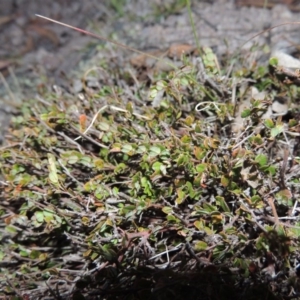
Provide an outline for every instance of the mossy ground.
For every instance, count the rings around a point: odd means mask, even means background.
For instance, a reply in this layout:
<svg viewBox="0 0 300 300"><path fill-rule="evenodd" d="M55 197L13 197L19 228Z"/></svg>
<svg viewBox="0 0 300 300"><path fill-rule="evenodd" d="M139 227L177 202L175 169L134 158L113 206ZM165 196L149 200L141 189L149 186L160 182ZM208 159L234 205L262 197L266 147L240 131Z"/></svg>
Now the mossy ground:
<svg viewBox="0 0 300 300"><path fill-rule="evenodd" d="M125 69L107 65L89 72L89 77L82 76L83 85L80 93L75 94L59 89L39 95L38 99L23 105L19 116L13 118L6 144L0 149L0 164L2 172L1 207L1 292L12 299L290 299L299 295L298 265L300 225L298 220L299 174L299 152L298 148L299 116L297 111L290 111L287 121L278 115L262 121L262 116L274 98L282 94L294 103L300 94L296 81L283 79L267 66L244 66L242 60L229 72L227 67L217 65L213 52L205 51L198 57L184 58L182 68L166 72L157 72L145 81L140 81ZM252 86L268 92L264 100L252 99L249 107L242 112L245 125L239 134L234 134L231 128L237 103L245 100L246 92Z"/></svg>

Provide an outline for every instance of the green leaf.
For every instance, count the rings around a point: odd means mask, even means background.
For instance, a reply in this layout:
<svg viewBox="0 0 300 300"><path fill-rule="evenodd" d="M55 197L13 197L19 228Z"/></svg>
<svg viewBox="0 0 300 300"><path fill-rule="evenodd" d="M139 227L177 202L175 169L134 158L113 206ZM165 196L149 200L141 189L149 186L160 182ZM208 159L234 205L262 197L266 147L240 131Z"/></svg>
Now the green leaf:
<svg viewBox="0 0 300 300"><path fill-rule="evenodd" d="M12 233L13 234L17 232L17 231L16 227L9 225L5 227L5 229L8 233Z"/></svg>
<svg viewBox="0 0 300 300"><path fill-rule="evenodd" d="M149 155L153 157L157 156L161 154L161 149L159 147L155 146L151 146L149 150L150 151Z"/></svg>
<svg viewBox="0 0 300 300"><path fill-rule="evenodd" d="M298 123L298 121L294 119L290 119L288 124L289 128L291 128L297 125Z"/></svg>
<svg viewBox="0 0 300 300"><path fill-rule="evenodd" d="M278 66L278 58L274 57L271 57L269 60L269 64L274 67Z"/></svg>
<svg viewBox="0 0 300 300"><path fill-rule="evenodd" d="M54 218L54 214L48 211L43 211L44 218L45 222L49 222L53 220ZM37 220L40 222L43 222L41 221Z"/></svg>
<svg viewBox="0 0 300 300"><path fill-rule="evenodd" d="M295 225L295 227L286 228L287 231L291 233L291 236L294 238L298 238L299 240L300 234L300 224L298 221Z"/></svg>
<svg viewBox="0 0 300 300"><path fill-rule="evenodd" d="M214 212L218 211L217 207L214 206L208 203L204 203L203 206L203 212L208 213Z"/></svg>
<svg viewBox="0 0 300 300"><path fill-rule="evenodd" d="M200 231L203 230L205 226L204 225L203 221L201 220L197 220L194 222L194 226Z"/></svg>
<svg viewBox="0 0 300 300"><path fill-rule="evenodd" d="M69 164L73 164L77 163L79 159L78 156L74 155L73 156L69 156L68 158L68 162Z"/></svg>
<svg viewBox="0 0 300 300"><path fill-rule="evenodd" d="M157 82L156 85L156 89L159 91L164 89L168 86L167 82L166 82L162 80L161 80Z"/></svg>
<svg viewBox="0 0 300 300"><path fill-rule="evenodd" d="M110 127L110 125L104 122L99 122L98 126L97 124L98 129L102 130L103 131L109 131Z"/></svg>
<svg viewBox="0 0 300 300"><path fill-rule="evenodd" d="M217 205L221 206L221 208L222 208L224 212L230 212L230 210L226 202L224 197L218 196L216 196L216 201Z"/></svg>
<svg viewBox="0 0 300 300"><path fill-rule="evenodd" d="M165 214L171 214L173 211L172 207L171 207L165 206L167 207L163 207L162 210Z"/></svg>
<svg viewBox="0 0 300 300"><path fill-rule="evenodd" d="M121 150L123 153L127 153L127 154L133 151L134 149L132 145L130 144L124 144L121 149Z"/></svg>
<svg viewBox="0 0 300 300"><path fill-rule="evenodd" d="M169 214L168 216L167 214L167 220L171 222L180 223L181 221L173 215Z"/></svg>
<svg viewBox="0 0 300 300"><path fill-rule="evenodd" d="M277 124L279 125L275 125L277 126L271 129L271 137L275 137L281 133L283 132L284 128L285 127L281 124Z"/></svg>
<svg viewBox="0 0 300 300"><path fill-rule="evenodd" d="M197 243L196 241L195 247L195 251L201 251L206 250L207 246L208 246L206 242L202 241L198 241Z"/></svg>
<svg viewBox="0 0 300 300"><path fill-rule="evenodd" d="M19 254L23 257L28 257L28 252L25 250L21 250Z"/></svg>
<svg viewBox="0 0 300 300"><path fill-rule="evenodd" d="M126 164L122 163L120 163L115 167L114 172L114 174L118 175L124 173L127 168Z"/></svg>
<svg viewBox="0 0 300 300"><path fill-rule="evenodd" d="M263 139L259 133L258 135L254 136L249 139L254 145L262 145L264 141L263 140Z"/></svg>
<svg viewBox="0 0 300 300"><path fill-rule="evenodd" d="M255 162L258 162L261 167L265 166L265 164L266 166L268 162L268 158L267 156L263 154L260 154L255 157Z"/></svg>
<svg viewBox="0 0 300 300"><path fill-rule="evenodd" d="M206 153L207 152L203 149L199 147L195 147L194 149L194 153L195 157L199 160L201 160L205 157ZM201 165L203 165L202 163Z"/></svg>
<svg viewBox="0 0 300 300"><path fill-rule="evenodd" d="M262 203L262 200L260 196L259 195L255 195L251 197L251 201L254 206L254 207L258 208Z"/></svg>
<svg viewBox="0 0 300 300"><path fill-rule="evenodd" d="M266 119L264 122L265 126L270 129L273 128L274 128L275 124L274 126L274 123L272 119Z"/></svg>
<svg viewBox="0 0 300 300"><path fill-rule="evenodd" d="M270 175L274 176L276 174L277 168L276 166L272 165L268 167L267 170L268 171Z"/></svg>
<svg viewBox="0 0 300 300"><path fill-rule="evenodd" d="M181 139L182 143L187 144L191 143L192 139L191 136L187 135L184 135Z"/></svg>
<svg viewBox="0 0 300 300"><path fill-rule="evenodd" d="M157 173L155 174L160 173L164 175L166 175L166 167L163 163L159 162L154 162L153 166L152 164L152 169Z"/></svg>
<svg viewBox="0 0 300 300"><path fill-rule="evenodd" d="M177 191L177 196L176 200L175 200L177 204L182 204L184 201L186 197L186 195L184 191L180 188L179 188L175 191Z"/></svg>
<svg viewBox="0 0 300 300"><path fill-rule="evenodd" d="M199 164L196 166L196 170L198 173L202 173L206 171L207 169L207 164L205 163L201 163L203 164Z"/></svg>
<svg viewBox="0 0 300 300"><path fill-rule="evenodd" d="M29 256L31 259L35 259L39 258L39 257L41 253L41 252L36 250L32 250L29 255Z"/></svg>
<svg viewBox="0 0 300 300"><path fill-rule="evenodd" d="M227 187L228 186L230 182L229 178L223 175L221 178L221 184L225 187Z"/></svg>
<svg viewBox="0 0 300 300"><path fill-rule="evenodd" d="M36 211L34 215L35 215L36 220L40 223L42 223L44 220L44 216L43 211Z"/></svg>
<svg viewBox="0 0 300 300"><path fill-rule="evenodd" d="M138 146L138 148L136 152L142 154L146 153L147 149L144 145L140 145L142 146Z"/></svg>
<svg viewBox="0 0 300 300"><path fill-rule="evenodd" d="M152 189L151 183L146 177L142 177L141 180L141 184L144 189L144 193L148 195L149 196L151 196L153 194Z"/></svg>
<svg viewBox="0 0 300 300"><path fill-rule="evenodd" d="M163 164L160 162L157 161L152 164L152 169L155 171L160 171L160 169Z"/></svg>
<svg viewBox="0 0 300 300"><path fill-rule="evenodd" d="M251 112L251 110L250 109L246 109L241 113L241 117L243 118L247 118L246 117L250 116Z"/></svg>
<svg viewBox="0 0 300 300"><path fill-rule="evenodd" d="M49 153L47 154L48 158L48 162L49 178L52 184L53 183L55 185L59 185L59 181L57 173L56 164L56 160L53 154Z"/></svg>

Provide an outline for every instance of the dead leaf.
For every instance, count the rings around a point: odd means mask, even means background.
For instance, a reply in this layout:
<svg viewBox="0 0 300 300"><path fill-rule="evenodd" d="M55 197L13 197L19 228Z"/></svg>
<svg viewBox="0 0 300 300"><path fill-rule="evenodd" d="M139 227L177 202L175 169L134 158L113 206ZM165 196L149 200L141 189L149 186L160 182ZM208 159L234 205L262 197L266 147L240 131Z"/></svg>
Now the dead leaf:
<svg viewBox="0 0 300 300"><path fill-rule="evenodd" d="M191 54L195 49L195 47L191 45L187 44L173 44L175 45L171 45L168 52L168 56L171 58L175 58L179 59L181 58L183 54Z"/></svg>

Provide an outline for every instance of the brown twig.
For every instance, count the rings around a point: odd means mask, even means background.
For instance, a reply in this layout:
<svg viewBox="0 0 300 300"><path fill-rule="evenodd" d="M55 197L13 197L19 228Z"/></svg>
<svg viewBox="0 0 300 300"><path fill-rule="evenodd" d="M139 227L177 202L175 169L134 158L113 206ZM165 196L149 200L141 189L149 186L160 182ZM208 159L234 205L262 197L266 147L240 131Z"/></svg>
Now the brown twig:
<svg viewBox="0 0 300 300"><path fill-rule="evenodd" d="M274 203L274 199L272 197L268 197L267 200L272 210L272 211L274 218L274 223L277 225L281 224L280 223L278 217L277 211L275 206Z"/></svg>
<svg viewBox="0 0 300 300"><path fill-rule="evenodd" d="M141 54L156 60L158 61L162 61L161 57L158 57L142 51L138 50L134 48L115 41L96 34L90 32L79 28L53 19L37 14L36 15L36 16L44 19L57 24L64 26L82 33L100 40L111 43L115 45L124 49L129 50L136 53ZM179 69L175 65L169 62L165 62L175 69Z"/></svg>

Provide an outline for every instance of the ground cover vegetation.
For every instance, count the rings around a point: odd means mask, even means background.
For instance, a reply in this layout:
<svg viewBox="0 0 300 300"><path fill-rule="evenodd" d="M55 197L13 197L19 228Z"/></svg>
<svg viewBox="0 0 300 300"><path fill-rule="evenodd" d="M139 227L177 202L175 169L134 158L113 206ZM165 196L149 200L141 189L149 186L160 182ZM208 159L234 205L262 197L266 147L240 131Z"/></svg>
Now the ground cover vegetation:
<svg viewBox="0 0 300 300"><path fill-rule="evenodd" d="M299 96L298 73L279 66L276 59L271 58L268 65L247 59L256 48L243 55L219 58L208 48L193 49L180 45L179 57L169 55L168 68L151 69L142 64L133 72L131 68L120 67L114 58L104 61L82 74L80 87L76 86L76 93L58 87L41 90L37 98L24 103L18 115L13 118L7 137L7 142L0 150L1 184L1 245L0 249L1 291L11 299L259 299L290 299L299 298L299 238L300 232L298 199L299 195L299 114L296 103ZM285 98L291 106L286 115L276 114L266 115L274 100ZM239 117L237 130L232 128L237 121L237 113ZM239 106L245 102L246 106L240 111Z"/></svg>

